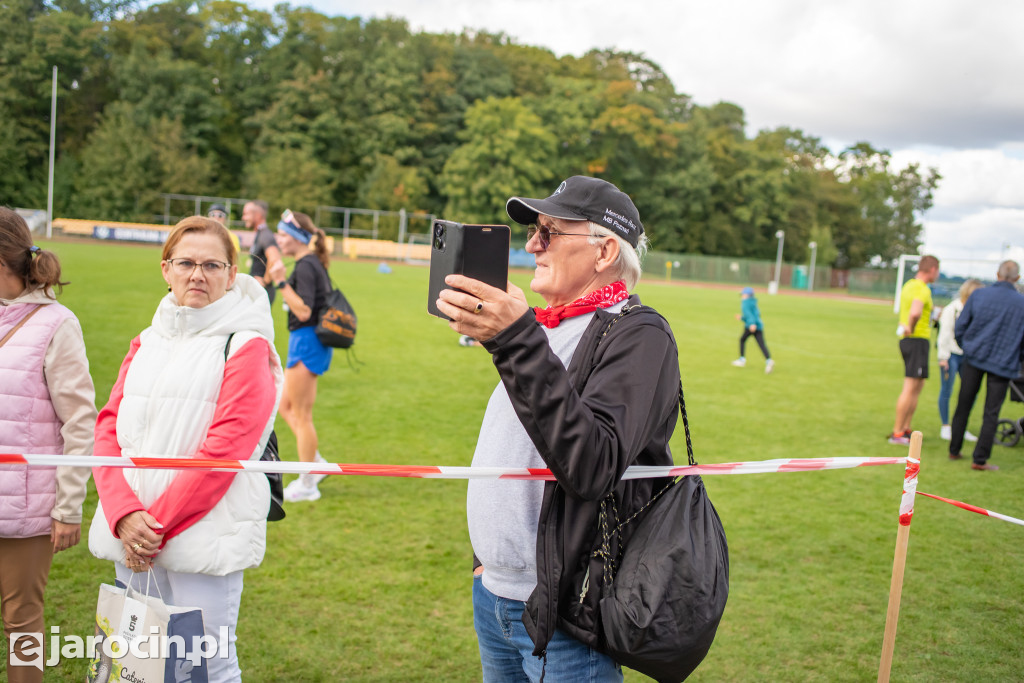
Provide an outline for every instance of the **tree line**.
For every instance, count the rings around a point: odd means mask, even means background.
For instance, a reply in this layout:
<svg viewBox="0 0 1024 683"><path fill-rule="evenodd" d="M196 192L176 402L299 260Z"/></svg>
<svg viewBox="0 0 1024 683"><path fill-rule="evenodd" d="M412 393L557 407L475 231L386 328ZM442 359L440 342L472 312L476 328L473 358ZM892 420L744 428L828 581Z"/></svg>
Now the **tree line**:
<svg viewBox="0 0 1024 683"><path fill-rule="evenodd" d="M430 213L460 221L507 222L503 206L509 195L547 196L565 176L581 173L605 178L633 195L654 248L663 251L773 259L777 230L785 230L785 259L806 260L810 241L818 243L818 261L842 268L889 261L920 248L920 215L930 207L939 176L934 168L892 168L889 153L864 142L835 153L804 131L782 127L747 137L742 107L724 101L704 107L677 90L660 66L641 54L595 49L580 57L557 57L547 49L521 44L505 35L474 31L452 34L412 32L404 20L329 17L309 8L279 4L270 13L233 0L171 0L152 4L121 0L2 0L0 12L0 203L17 206L45 206L52 65L59 66L55 215L113 220L150 220L161 211L160 193L260 197L277 209L309 210L328 205Z"/></svg>

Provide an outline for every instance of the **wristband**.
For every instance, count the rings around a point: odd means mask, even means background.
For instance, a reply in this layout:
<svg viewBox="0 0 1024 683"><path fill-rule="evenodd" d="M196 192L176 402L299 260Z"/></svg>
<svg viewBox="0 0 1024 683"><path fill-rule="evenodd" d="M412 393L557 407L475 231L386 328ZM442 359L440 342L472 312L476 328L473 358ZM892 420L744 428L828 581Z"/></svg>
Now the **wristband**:
<svg viewBox="0 0 1024 683"><path fill-rule="evenodd" d="M282 281L280 282L275 284L276 289L281 290L287 285L287 281Z"/></svg>

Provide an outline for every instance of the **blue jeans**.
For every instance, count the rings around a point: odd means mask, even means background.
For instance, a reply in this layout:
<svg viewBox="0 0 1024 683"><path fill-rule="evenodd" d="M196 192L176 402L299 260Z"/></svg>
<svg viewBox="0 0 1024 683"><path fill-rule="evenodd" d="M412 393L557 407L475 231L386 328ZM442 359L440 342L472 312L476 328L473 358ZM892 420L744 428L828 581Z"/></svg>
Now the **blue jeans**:
<svg viewBox="0 0 1024 683"><path fill-rule="evenodd" d="M543 665L545 681L552 683L570 682L621 683L623 679L621 668L610 658L557 630L546 648L547 660L532 655L534 645L521 620L525 603L496 596L484 587L480 576L475 576L473 582L474 625L478 638L484 683L503 683L510 682L539 683Z"/></svg>
<svg viewBox="0 0 1024 683"><path fill-rule="evenodd" d="M963 359L963 355L951 353L948 362L948 371L944 371L940 370L941 382L938 400L938 405L941 421L944 426L950 424L949 417L949 402L952 395L953 387L958 374Z"/></svg>

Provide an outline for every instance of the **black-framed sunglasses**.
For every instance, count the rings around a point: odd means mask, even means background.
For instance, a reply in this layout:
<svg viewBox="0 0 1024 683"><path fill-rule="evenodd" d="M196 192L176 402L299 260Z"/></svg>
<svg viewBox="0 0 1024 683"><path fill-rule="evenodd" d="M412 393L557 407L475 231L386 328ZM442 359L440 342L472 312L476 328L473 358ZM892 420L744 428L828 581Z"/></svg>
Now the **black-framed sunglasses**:
<svg viewBox="0 0 1024 683"><path fill-rule="evenodd" d="M223 272L232 265L229 263L217 261L197 262L190 259L182 258L172 258L167 261L178 275L191 275L198 266L206 275L217 275Z"/></svg>
<svg viewBox="0 0 1024 683"><path fill-rule="evenodd" d="M527 235L528 241L538 234L541 245L545 250L549 247L552 235L573 236L592 236L591 233L571 233L552 230L546 226L533 224L527 227Z"/></svg>

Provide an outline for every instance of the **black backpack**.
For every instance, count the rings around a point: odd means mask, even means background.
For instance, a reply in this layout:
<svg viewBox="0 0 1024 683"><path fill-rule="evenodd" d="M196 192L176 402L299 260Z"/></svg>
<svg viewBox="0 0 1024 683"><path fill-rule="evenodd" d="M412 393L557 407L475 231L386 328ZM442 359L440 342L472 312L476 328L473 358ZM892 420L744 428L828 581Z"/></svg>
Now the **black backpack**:
<svg viewBox="0 0 1024 683"><path fill-rule="evenodd" d="M603 544L597 554L603 558L604 570L599 604L600 634L598 647L615 661L663 683L683 681L702 662L711 647L727 602L729 582L728 548L723 526L699 476L690 475L671 479L642 508L620 523L614 491L601 502L600 523ZM695 465L681 381L679 384L679 407L684 428L689 465ZM627 306L609 324L602 339L622 316L642 306ZM621 544L621 529L632 524L634 529L625 544Z"/></svg>
<svg viewBox="0 0 1024 683"><path fill-rule="evenodd" d="M315 328L315 333L321 343L326 347L348 349L354 345L358 320L355 311L342 292L333 285L328 272L324 268L324 273L327 280L325 303L318 316L318 322Z"/></svg>

